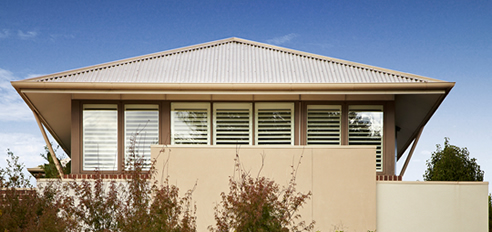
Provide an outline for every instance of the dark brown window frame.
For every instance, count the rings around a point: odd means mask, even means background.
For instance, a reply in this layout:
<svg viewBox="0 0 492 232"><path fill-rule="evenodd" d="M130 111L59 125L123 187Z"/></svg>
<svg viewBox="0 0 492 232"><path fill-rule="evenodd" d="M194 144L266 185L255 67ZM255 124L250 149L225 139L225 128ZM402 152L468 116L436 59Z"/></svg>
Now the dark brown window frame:
<svg viewBox="0 0 492 232"><path fill-rule="evenodd" d="M170 117L171 102L210 102L211 116L213 113L213 103L218 102L251 102L253 106L252 110L254 115L256 102L294 102L294 146L299 145L306 145L307 111L307 105L342 105L341 145L348 145L348 105L383 105L383 123L384 127L383 146L383 171L377 172L377 175L394 175L395 165L395 136L387 136L390 135L395 135L395 106L394 101L303 101L281 100L275 101L271 100L259 101L253 101L249 100L241 101L224 101L219 100L215 101L177 100L72 100L72 124L71 128L72 132L71 143L72 169L72 174L91 174L95 171L83 171L82 166L82 115L82 108L84 104L118 104L118 169L114 171L101 171L100 174L118 174L122 172L124 151L124 104L155 104L159 105L159 144L165 144L169 145L171 141L171 115ZM213 129L213 119L208 119ZM253 119L253 129L256 126ZM212 132L210 141L213 141ZM254 134L253 132L253 141L255 141Z"/></svg>

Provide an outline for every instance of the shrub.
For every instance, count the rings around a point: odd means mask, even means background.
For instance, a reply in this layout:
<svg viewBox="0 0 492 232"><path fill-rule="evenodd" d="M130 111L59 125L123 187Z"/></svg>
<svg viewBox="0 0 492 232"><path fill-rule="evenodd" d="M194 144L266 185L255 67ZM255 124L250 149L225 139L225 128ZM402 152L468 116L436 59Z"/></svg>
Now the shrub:
<svg viewBox="0 0 492 232"><path fill-rule="evenodd" d="M60 217L60 209L65 207L63 201L56 197L59 193L56 189L49 186L40 191L36 191L31 185L28 178L25 177L23 171L24 165L18 161L19 157L15 156L9 149L7 152L7 168L0 168L0 231L66 231L75 226L74 221L69 218Z"/></svg>
<svg viewBox="0 0 492 232"><path fill-rule="evenodd" d="M311 191L305 194L296 191L296 168L292 166L291 178L288 185L282 188L272 180L258 175L255 179L250 173L244 170L241 165L238 154L236 154L235 161L235 175L229 178L229 193L221 192L221 203L215 206L215 217L216 223L215 227L209 226L209 231L236 231L240 232L245 231L309 231L313 229L314 225L314 221L308 224L303 221L297 222L302 218L298 211L311 196Z"/></svg>
<svg viewBox="0 0 492 232"><path fill-rule="evenodd" d="M196 207L192 203L192 190L187 191L183 197L179 197L179 189L175 186L169 184L168 179L160 186L157 182L151 183L150 178L156 173L153 162L148 172L143 170L145 160L135 152L131 153L131 168L125 170L125 176L129 177L126 182L106 181L102 179L102 175L96 174L94 180L73 181L66 183L59 181L52 181L37 191L30 184L29 179L25 178L23 171L24 165L18 162L18 157L8 150L7 168L0 168L0 231L185 231L196 231ZM134 141L129 149L136 146Z"/></svg>
<svg viewBox="0 0 492 232"><path fill-rule="evenodd" d="M462 148L449 144L449 138L445 138L443 149L438 143L436 151L432 153L431 158L426 162L427 168L423 176L425 181L483 181L484 171L480 169L476 159L470 157L469 152L467 148Z"/></svg>
<svg viewBox="0 0 492 232"><path fill-rule="evenodd" d="M192 203L192 190L187 191L184 197L179 197L179 188L169 184L167 177L161 186L156 182L151 183L150 178L156 175L155 162L151 163L149 171L145 171L146 161L143 155L140 155L135 151L137 132L131 140L127 162L123 168L127 181L118 184L114 181L105 183L99 174L94 182L83 181L79 184L75 182L71 183L70 188L75 190L75 198L77 203L70 214L74 216L77 220L82 222L83 229L88 231L196 231L195 207Z"/></svg>

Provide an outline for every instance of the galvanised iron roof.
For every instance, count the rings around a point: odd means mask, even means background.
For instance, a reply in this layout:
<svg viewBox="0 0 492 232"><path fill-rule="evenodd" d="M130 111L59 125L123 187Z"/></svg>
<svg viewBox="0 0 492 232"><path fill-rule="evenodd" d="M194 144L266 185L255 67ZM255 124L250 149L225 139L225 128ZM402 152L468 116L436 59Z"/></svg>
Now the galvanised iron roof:
<svg viewBox="0 0 492 232"><path fill-rule="evenodd" d="M132 83L395 83L438 82L442 81L415 75L366 65L284 48L237 38L230 38L201 44L117 61L34 78L24 81L43 82L53 82Z"/></svg>

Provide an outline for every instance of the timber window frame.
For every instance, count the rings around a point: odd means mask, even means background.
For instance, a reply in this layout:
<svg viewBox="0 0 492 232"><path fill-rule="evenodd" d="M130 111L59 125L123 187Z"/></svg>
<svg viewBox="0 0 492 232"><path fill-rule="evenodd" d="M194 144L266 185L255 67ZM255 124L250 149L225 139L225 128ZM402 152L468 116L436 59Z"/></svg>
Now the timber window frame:
<svg viewBox="0 0 492 232"><path fill-rule="evenodd" d="M381 144L377 146L377 162L376 167L378 175L394 173L395 162L393 158L396 139L395 122L395 110L393 101L279 101L275 102L253 101L223 101L219 102L209 101L196 101L196 102L160 100L145 101L129 100L72 100L72 144L71 157L73 161L72 166L72 173L94 173L94 166L88 166L83 159L88 156L83 144L88 139L84 137L84 110L90 105L103 108L108 105L117 106L118 132L117 156L112 161L111 169L99 169L101 173L112 173L124 171L125 167L128 139L125 133L125 110L128 105L151 105L158 108L158 144L180 145L173 137L173 120L172 109L176 109L176 106L194 107L200 107L207 112L202 125L206 125L206 141L203 145L223 146L232 145L244 145L253 146L266 145L273 146L278 145L335 146L339 144L315 144L308 142L309 132L308 133L309 110L316 109L341 108L340 140L339 145L343 146L356 144L349 136L349 111L357 108L357 106L379 107L383 116L382 121L384 136L380 137ZM288 130L287 142L281 144L275 143L261 142L261 136L258 115L264 109L272 112L280 108L287 108L291 118ZM221 124L217 120L218 108L225 112L229 109L239 109L248 114L248 131L249 137L240 143L229 139L228 143L217 142L220 134L216 127ZM181 145L200 146L196 142Z"/></svg>

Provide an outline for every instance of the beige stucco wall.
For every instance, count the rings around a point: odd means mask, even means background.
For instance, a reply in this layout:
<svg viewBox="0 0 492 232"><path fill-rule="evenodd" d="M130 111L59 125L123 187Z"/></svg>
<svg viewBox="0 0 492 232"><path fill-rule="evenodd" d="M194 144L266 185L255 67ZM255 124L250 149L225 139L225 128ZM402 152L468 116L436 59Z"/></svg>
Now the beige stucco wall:
<svg viewBox="0 0 492 232"><path fill-rule="evenodd" d="M434 231L459 232L466 231L483 232L488 231L488 209L487 205L488 195L488 182L408 182L377 182L377 232L395 232Z"/></svg>
<svg viewBox="0 0 492 232"><path fill-rule="evenodd" d="M169 175L170 183L179 186L181 195L197 183L193 196L197 209L197 223L198 231L205 231L208 226L214 224L214 207L220 200L220 192L228 192L228 178L234 173L234 158L237 150L244 168L256 176L261 165L261 154L264 154L265 160L261 175L274 179L281 186L286 186L290 178L291 165L296 164L299 158L303 155L297 174L297 190L305 193L309 191L313 193L312 197L301 211L302 218L307 221L316 220L315 230L332 231L335 227L342 228L346 231L361 231L374 230L376 226L376 178L374 153L376 148L368 146L337 146L330 148L323 147L283 146L279 147L265 146L220 147L216 146L172 146L152 145L152 157L157 160L156 166L158 170L156 177L160 181L163 176ZM164 168L166 161L168 165Z"/></svg>

